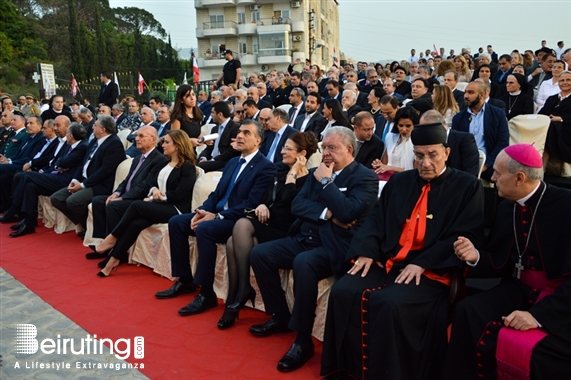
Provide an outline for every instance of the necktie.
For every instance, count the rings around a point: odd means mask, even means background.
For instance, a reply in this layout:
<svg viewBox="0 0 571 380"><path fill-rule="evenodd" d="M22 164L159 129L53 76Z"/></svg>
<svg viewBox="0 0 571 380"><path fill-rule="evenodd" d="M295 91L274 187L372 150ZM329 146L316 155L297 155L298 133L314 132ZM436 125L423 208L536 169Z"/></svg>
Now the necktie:
<svg viewBox="0 0 571 380"><path fill-rule="evenodd" d="M357 141L357 144L355 156L359 153L360 149L361 149L364 142L360 141Z"/></svg>
<svg viewBox="0 0 571 380"><path fill-rule="evenodd" d="M158 132L158 136L161 137L161 134L165 126L165 124L162 124L159 129Z"/></svg>
<svg viewBox="0 0 571 380"><path fill-rule="evenodd" d="M294 107L290 118L289 122L290 126L291 124L292 126L295 119L297 108L298 107Z"/></svg>
<svg viewBox="0 0 571 380"><path fill-rule="evenodd" d="M219 143L222 136L224 130L224 126L222 125L220 125L218 129L218 131L219 137L215 140L213 149L212 154L212 159L220 154L219 147Z"/></svg>
<svg viewBox="0 0 571 380"><path fill-rule="evenodd" d="M139 162L133 171L127 183L125 188L125 192L129 191L131 187L131 184L134 177L144 162L146 158L144 155L141 155Z"/></svg>
<svg viewBox="0 0 571 380"><path fill-rule="evenodd" d="M232 191L241 168L245 160L244 158L240 158L232 174L232 176L225 194L219 202L217 203L216 208L217 212L224 210L224 207L228 201L229 198Z"/></svg>
<svg viewBox="0 0 571 380"><path fill-rule="evenodd" d="M428 201L428 194L430 190L430 183L428 183L423 186L421 194L411 214L410 218L406 220L399 242L401 248L395 257L388 259L385 266L387 274L389 273L395 262L403 261L407 256L411 249L421 249L424 245L424 239L426 231L426 225Z"/></svg>
<svg viewBox="0 0 571 380"><path fill-rule="evenodd" d="M92 146L89 153L87 157L88 157L87 161L90 161L92 158L95 152L98 147L98 145L97 140Z"/></svg>
<svg viewBox="0 0 571 380"><path fill-rule="evenodd" d="M271 161L274 162L274 156L281 137L279 133L276 133L270 149L266 157Z"/></svg>

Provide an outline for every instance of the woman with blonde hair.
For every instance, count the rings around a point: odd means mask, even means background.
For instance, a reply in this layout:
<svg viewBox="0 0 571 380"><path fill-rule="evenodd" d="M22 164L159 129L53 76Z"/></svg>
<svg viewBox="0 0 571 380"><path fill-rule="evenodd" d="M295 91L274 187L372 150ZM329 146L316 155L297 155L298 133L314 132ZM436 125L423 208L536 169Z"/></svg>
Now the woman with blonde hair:
<svg viewBox="0 0 571 380"><path fill-rule="evenodd" d="M442 114L444 118L447 125L450 126L452 125L452 119L459 111L459 107L454 97L452 92L448 86L444 85L435 85L432 94L432 98L435 110L436 110Z"/></svg>
<svg viewBox="0 0 571 380"><path fill-rule="evenodd" d="M180 130L168 130L162 143L164 155L170 158L164 165L160 165L151 173L146 181L130 191L135 199L140 199L147 195L143 200L136 200L130 204L127 210L115 228L96 248L97 253L108 252L109 256L105 266L97 275L101 277L106 277L119 266L121 262L126 262L128 255L128 250L137 239L141 231L150 226L157 223L167 223L172 216L190 212L192 195L196 177L196 156L186 133Z"/></svg>
<svg viewBox="0 0 571 380"><path fill-rule="evenodd" d="M457 72L459 77L458 80L460 82L468 82L471 80L472 76L472 69L471 71L466 60L463 56L460 55L455 57L453 62L454 62L455 69Z"/></svg>
<svg viewBox="0 0 571 380"><path fill-rule="evenodd" d="M510 62L512 67L514 67L519 64L522 64L523 66L523 56L518 52L515 51L510 54L511 58L511 60Z"/></svg>

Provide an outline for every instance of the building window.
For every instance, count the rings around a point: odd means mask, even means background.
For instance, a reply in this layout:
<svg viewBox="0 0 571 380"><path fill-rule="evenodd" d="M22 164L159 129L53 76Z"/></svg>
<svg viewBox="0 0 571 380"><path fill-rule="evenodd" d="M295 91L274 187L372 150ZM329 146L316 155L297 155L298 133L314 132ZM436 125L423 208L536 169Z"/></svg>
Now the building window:
<svg viewBox="0 0 571 380"><path fill-rule="evenodd" d="M238 24L242 24L246 23L246 14L244 13L237 13L238 23Z"/></svg>
<svg viewBox="0 0 571 380"><path fill-rule="evenodd" d="M252 18L252 22L258 22L260 19L260 12L255 11L257 12L252 12L251 14Z"/></svg>
<svg viewBox="0 0 571 380"><path fill-rule="evenodd" d="M259 35L259 49L258 56L265 56L289 55L289 33L273 33L271 34L267 34Z"/></svg>
<svg viewBox="0 0 571 380"><path fill-rule="evenodd" d="M253 44L253 52L254 54L258 54L259 49L258 48L258 44Z"/></svg>
<svg viewBox="0 0 571 380"><path fill-rule="evenodd" d="M247 43L240 42L239 45L239 53L242 54L247 54Z"/></svg>
<svg viewBox="0 0 571 380"><path fill-rule="evenodd" d="M224 28L224 15L210 15L210 26L212 29L217 28Z"/></svg>
<svg viewBox="0 0 571 380"><path fill-rule="evenodd" d="M287 23L288 24L291 22L290 17L290 11L288 10L274 10L274 14L272 18L272 24L283 24Z"/></svg>

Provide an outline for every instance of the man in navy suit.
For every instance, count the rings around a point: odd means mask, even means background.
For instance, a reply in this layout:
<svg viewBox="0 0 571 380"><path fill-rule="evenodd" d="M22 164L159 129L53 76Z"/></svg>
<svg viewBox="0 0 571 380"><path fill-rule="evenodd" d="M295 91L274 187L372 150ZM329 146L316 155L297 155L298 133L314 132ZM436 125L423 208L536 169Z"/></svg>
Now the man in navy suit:
<svg viewBox="0 0 571 380"><path fill-rule="evenodd" d="M158 112L158 116L157 118L159 126L158 125L157 130L158 137L160 140L160 138L165 136L167 131L170 130L171 126L170 117L170 111L168 106L166 105L161 105L159 108Z"/></svg>
<svg viewBox="0 0 571 380"><path fill-rule="evenodd" d="M93 225L93 237L98 238L105 238L115 227L132 202L136 200L141 200L147 196L148 192L146 186L140 186L155 168L164 166L167 159L156 148L158 137L157 130L151 126L143 126L137 132L134 146L140 151L139 156L133 159L130 169L126 177L110 195L106 194L95 196L92 201ZM108 257L108 252L102 253L93 252L87 254L85 258L92 259L96 259Z"/></svg>
<svg viewBox="0 0 571 380"><path fill-rule="evenodd" d="M76 226L77 236L83 236L85 229L88 212L87 206L91 203L95 195L111 194L117 167L125 158L124 146L115 134L115 122L112 116L106 115L100 115L93 127L93 133L95 137L90 143L82 165L77 169L68 186L54 193L50 198L52 205L64 213Z"/></svg>
<svg viewBox="0 0 571 380"><path fill-rule="evenodd" d="M453 70L447 70L444 76L444 84L450 88L452 92L453 96L457 103L460 110L464 109L466 105L464 101L464 92L456 88L458 81L459 77L457 71Z"/></svg>
<svg viewBox="0 0 571 380"><path fill-rule="evenodd" d="M63 152L51 164L40 172L25 172L14 192L14 199L11 207L2 217L2 223L13 221L15 214L19 214L22 219L18 224L11 227L16 231L10 234L13 238L36 232L34 226L36 222L39 195L50 195L68 184L74 173L82 164L87 150L87 144L82 141L86 138L86 131L79 123L74 123L68 127L56 121L56 132L59 136L67 134L66 144L59 149ZM61 116L68 120L66 116Z"/></svg>
<svg viewBox="0 0 571 380"><path fill-rule="evenodd" d="M147 107L143 107L141 111L141 126L127 136L127 140L133 143L125 152L126 156L137 158L141 153L137 147L135 143L135 139L137 135L139 129L145 126L150 126L154 128L158 131L161 125L160 123L156 121L156 114L151 108Z"/></svg>
<svg viewBox="0 0 571 380"><path fill-rule="evenodd" d="M245 119L236 138L236 148L240 153L240 157L235 157L229 161L216 188L209 196L205 202L192 213L179 215L170 219L169 224L170 247L173 277L178 277L178 281L170 288L155 294L158 299L171 298L186 293L194 292L196 284L201 286L200 292L190 304L178 311L180 315L194 315L217 306L217 298L213 288L217 252L216 243L225 243L231 235L235 222L244 216L244 210L257 207L261 202L276 172L275 166L258 150L263 138L263 127L257 122ZM192 275L189 259L188 235L196 236L199 257L194 279Z"/></svg>
<svg viewBox="0 0 571 380"><path fill-rule="evenodd" d="M318 168L310 170L308 180L292 204L292 213L298 217L290 229L286 238L258 245L252 250L250 260L264 301L266 312L273 317L266 323L252 326L249 331L256 336L268 336L278 332L297 331L297 337L290 349L278 364L278 370L286 372L298 369L313 356L313 344L311 338L315 314L318 284L321 279L334 275L338 278L346 272L345 254L355 233L376 202L378 190L378 180L374 172L355 161L356 141L352 130L344 127L331 127L323 135L323 161ZM295 303L291 317L279 276L279 269L293 269L295 288Z"/></svg>
<svg viewBox="0 0 571 380"><path fill-rule="evenodd" d="M503 54L499 59L498 67L499 65L499 70L495 72L492 76L491 80L496 83L500 85L505 84L507 77L511 74L513 69L511 65L511 56L508 54Z"/></svg>
<svg viewBox="0 0 571 380"><path fill-rule="evenodd" d="M289 94L289 102L292 106L288 112L288 124L293 125L296 119L300 115L305 114L306 111L304 103L305 91L299 87L294 87Z"/></svg>
<svg viewBox="0 0 571 380"><path fill-rule="evenodd" d="M334 80L329 80L326 85L326 88L328 95L324 100L333 99L337 100L341 105L342 98L342 94L340 90L340 85L338 81Z"/></svg>
<svg viewBox="0 0 571 380"><path fill-rule="evenodd" d="M353 121L354 126L353 127L357 144L355 160L368 168L372 168L372 162L376 159L381 159L384 151L384 144L380 137L374 134L375 124L373 116L368 111L362 111L357 113Z"/></svg>
<svg viewBox="0 0 571 380"><path fill-rule="evenodd" d="M208 96L206 92L207 91L201 90L198 93L198 106L202 112L204 116L204 120L208 120L211 114L211 110L212 106L211 102L208 101Z"/></svg>
<svg viewBox="0 0 571 380"><path fill-rule="evenodd" d="M111 74L108 72L102 72L100 76L101 82L102 84L98 100L98 106L106 105L110 107L117 103L117 99L119 95L119 90L117 84L111 80Z"/></svg>
<svg viewBox="0 0 571 380"><path fill-rule="evenodd" d="M385 138L388 133L393 129L394 125L394 121L397 112L400 108L398 99L395 97L390 95L386 95L381 98L380 106L381 114L377 117L376 122L375 134L381 138L383 142L385 142Z"/></svg>
<svg viewBox="0 0 571 380"><path fill-rule="evenodd" d="M270 132L267 132L263 143L260 147L260 152L265 155L268 159L274 163L282 162L283 157L281 152L283 147L289 136L297 131L297 130L288 125L288 117L286 112L282 109L277 108L271 111L272 115L269 120Z"/></svg>
<svg viewBox="0 0 571 380"><path fill-rule="evenodd" d="M305 114L300 114L296 119L294 123L294 128L302 132L311 131L319 136L327 124L326 120L322 114L318 112L321 102L321 96L316 92L310 92L307 96L305 102L305 107L306 111Z"/></svg>
<svg viewBox="0 0 571 380"><path fill-rule="evenodd" d="M465 98L466 108L454 116L452 123L452 129L465 132L469 132L474 135L478 149L486 152L486 161L482 170L481 177L489 181L493 173L493 164L499 152L509 145L509 133L507 121L504 110L485 103L486 91L486 84L479 82L470 82L465 90Z"/></svg>

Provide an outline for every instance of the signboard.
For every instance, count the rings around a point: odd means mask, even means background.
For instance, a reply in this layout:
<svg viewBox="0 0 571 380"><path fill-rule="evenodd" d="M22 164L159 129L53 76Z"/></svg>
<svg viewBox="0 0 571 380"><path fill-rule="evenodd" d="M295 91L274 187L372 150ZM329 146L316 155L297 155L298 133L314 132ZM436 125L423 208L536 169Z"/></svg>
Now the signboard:
<svg viewBox="0 0 571 380"><path fill-rule="evenodd" d="M56 84L53 66L52 64L38 63L38 69L40 73L41 77L41 87L45 92L45 97L50 97L56 94Z"/></svg>

